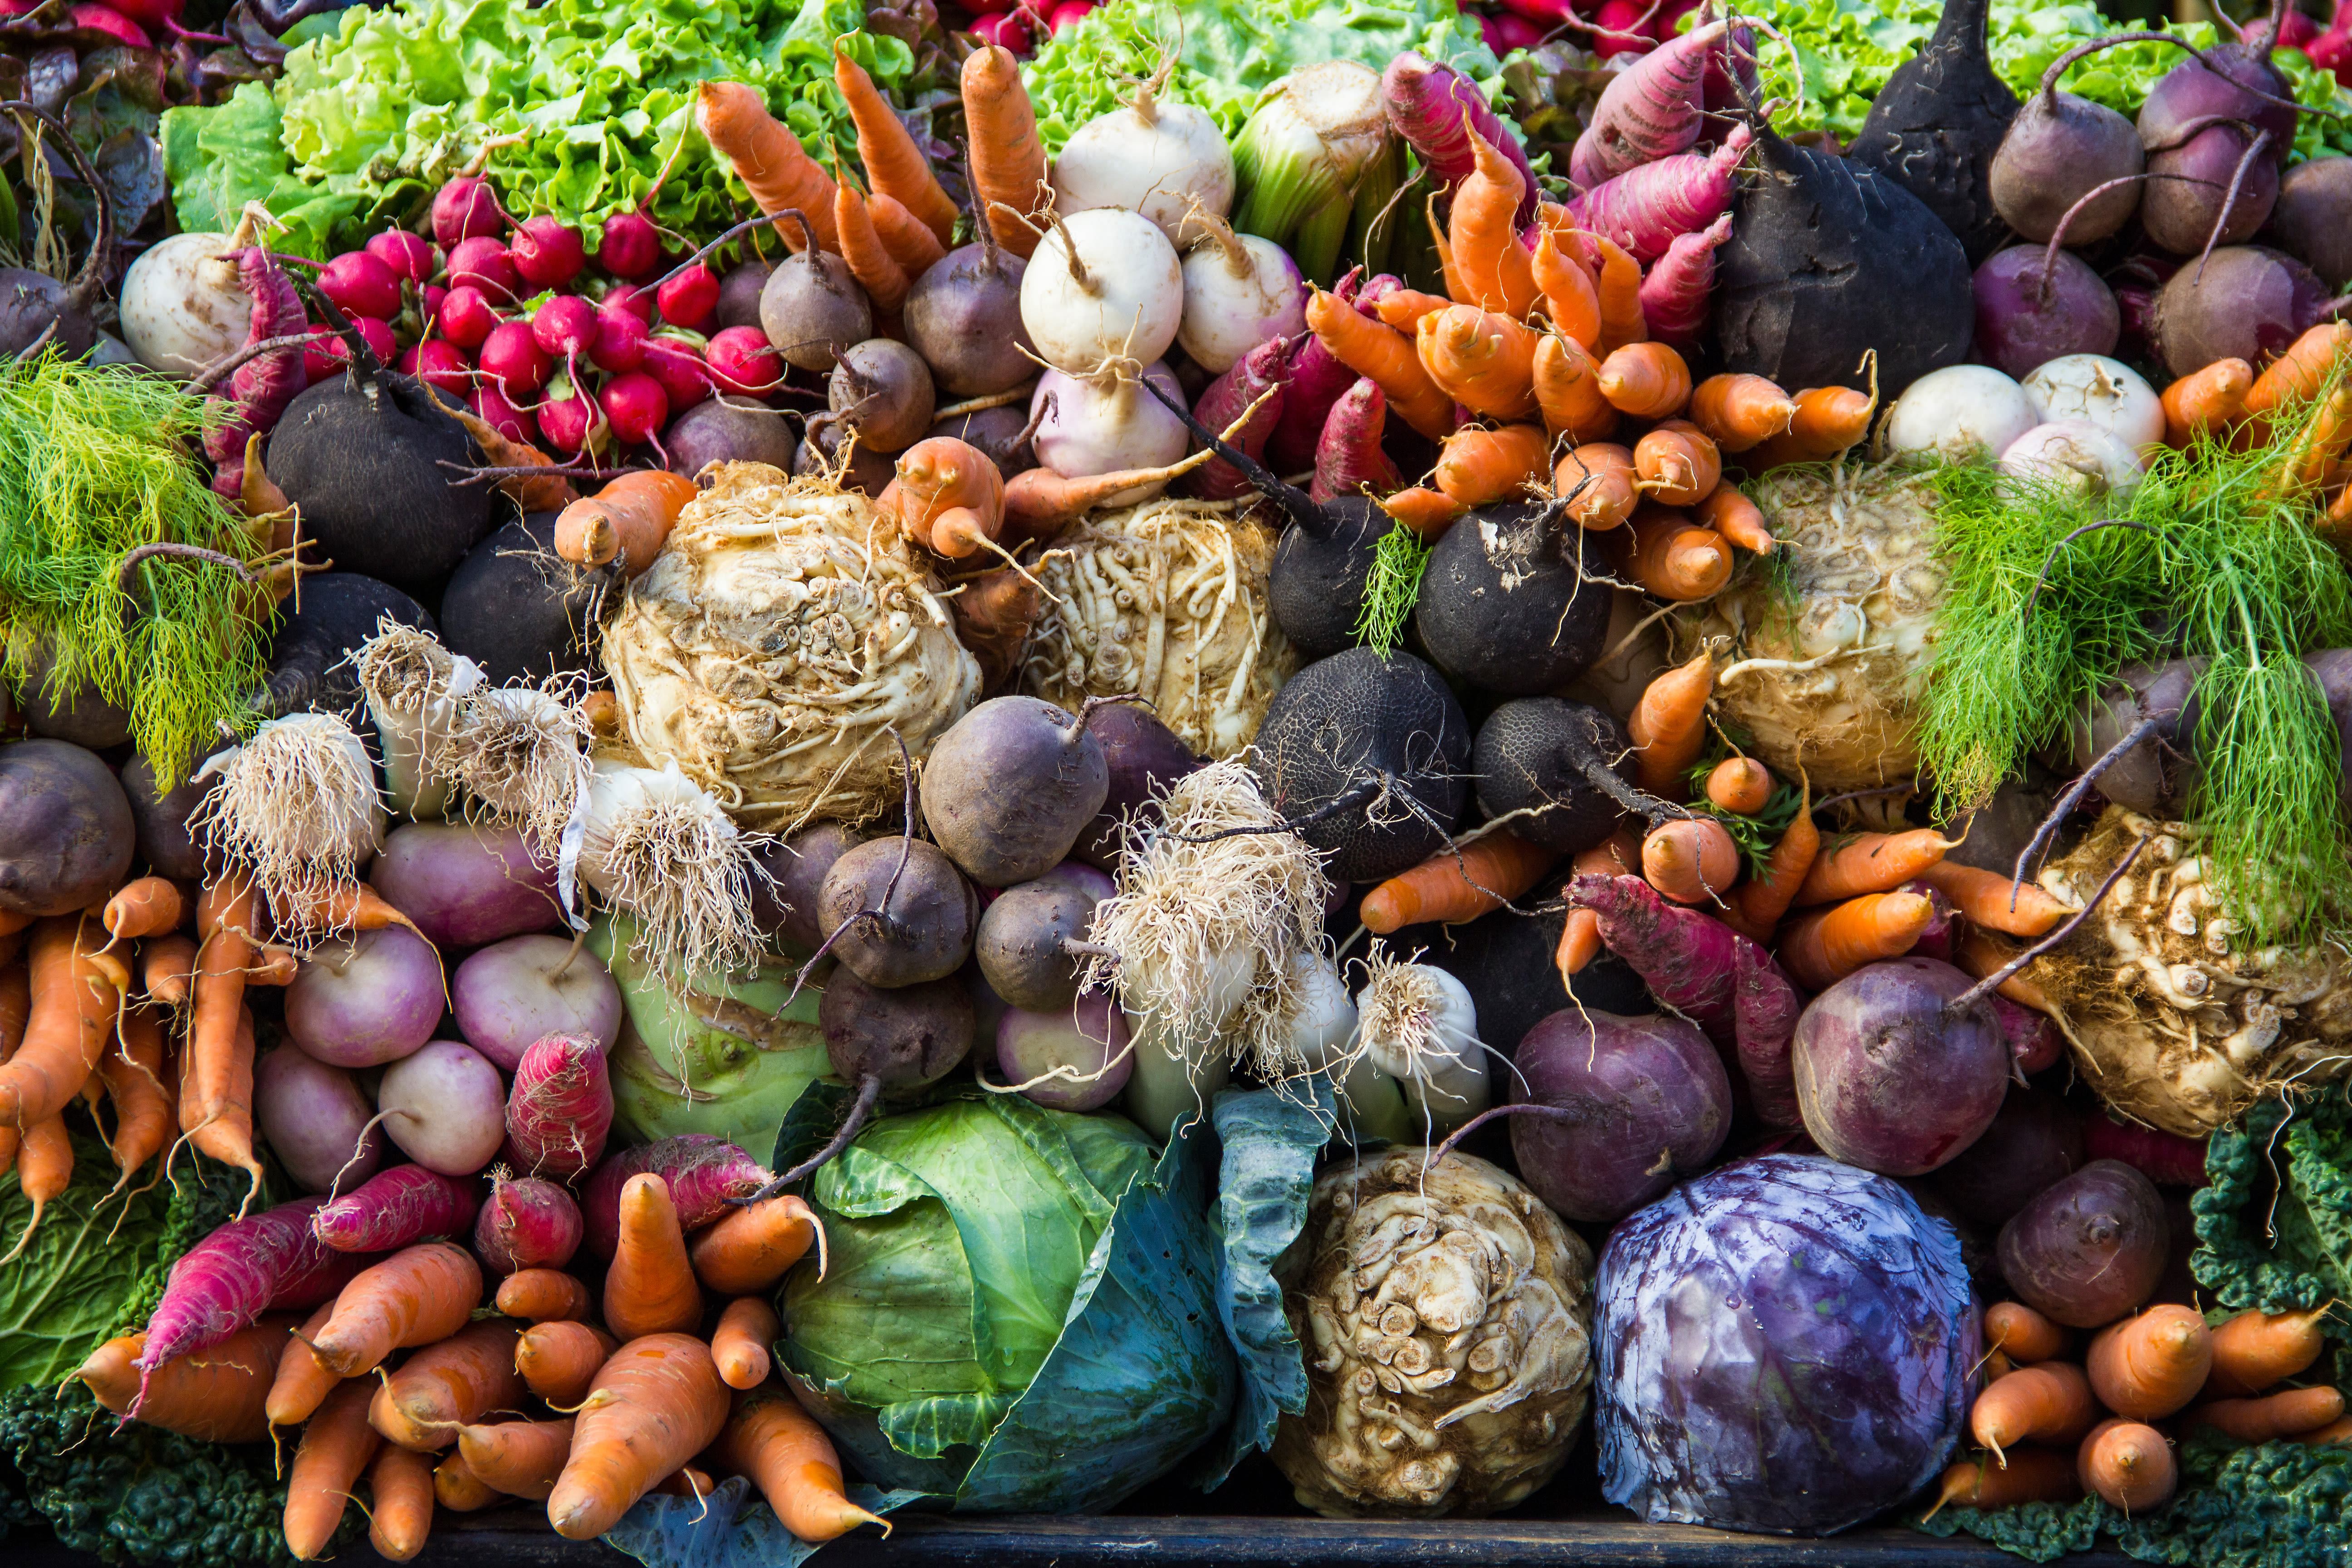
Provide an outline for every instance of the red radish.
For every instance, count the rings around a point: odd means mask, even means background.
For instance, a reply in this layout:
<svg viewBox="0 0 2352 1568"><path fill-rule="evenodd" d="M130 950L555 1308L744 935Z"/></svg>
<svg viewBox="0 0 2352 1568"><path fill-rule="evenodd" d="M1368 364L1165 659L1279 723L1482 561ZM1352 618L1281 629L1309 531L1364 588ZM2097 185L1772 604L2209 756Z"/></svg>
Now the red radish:
<svg viewBox="0 0 2352 1568"><path fill-rule="evenodd" d="M588 351L595 342L598 331L596 310L589 301L580 296L559 296L541 305L531 320L532 338L541 349L553 358L569 361Z"/></svg>
<svg viewBox="0 0 2352 1568"><path fill-rule="evenodd" d="M185 11L185 0L112 0L111 8L144 28L158 28L178 20ZM37 5L25 5L19 9L10 9L8 15L28 15L38 8Z"/></svg>
<svg viewBox="0 0 2352 1568"><path fill-rule="evenodd" d="M712 1134L683 1134L620 1151L603 1161L580 1191L588 1247L597 1258L611 1258L616 1247L621 1190L631 1176L647 1172L661 1175L668 1185L682 1229L690 1232L727 1214L731 1199L748 1196L772 1178L741 1148Z"/></svg>
<svg viewBox="0 0 2352 1568"><path fill-rule="evenodd" d="M1478 17L1482 37L1487 47L1499 58L1519 49L1530 49L1540 46L1546 36L1546 29L1518 16L1488 14Z"/></svg>
<svg viewBox="0 0 2352 1568"><path fill-rule="evenodd" d="M1706 328L1714 278L1714 252L1732 237L1732 216L1727 212L1702 233L1679 235L1640 282L1639 298L1649 336L1675 347L1686 348L1697 343Z"/></svg>
<svg viewBox="0 0 2352 1568"><path fill-rule="evenodd" d="M421 289L422 315L426 330L430 331L446 302L449 290L441 285L427 283Z"/></svg>
<svg viewBox="0 0 2352 1568"><path fill-rule="evenodd" d="M485 384L474 388L467 397L468 407L474 415L509 438L528 445L535 445L539 437L536 421L529 411L516 406L494 387Z"/></svg>
<svg viewBox="0 0 2352 1568"><path fill-rule="evenodd" d="M656 311L655 297L652 289L641 285L624 283L607 289L600 303L600 309L621 310L635 316L649 330L654 326Z"/></svg>
<svg viewBox="0 0 2352 1568"><path fill-rule="evenodd" d="M483 343L479 356L480 370L509 402L520 403L545 386L552 368L551 360L537 342L531 321L511 321L500 323Z"/></svg>
<svg viewBox="0 0 2352 1568"><path fill-rule="evenodd" d="M709 374L721 390L747 397L764 398L773 394L782 383L786 370L780 355L761 328L736 327L722 330L711 338L705 356Z"/></svg>
<svg viewBox="0 0 2352 1568"><path fill-rule="evenodd" d="M381 1172L358 1187L320 1205L308 1225L322 1245L340 1253L389 1252L435 1236L461 1235L472 1222L481 1199L477 1178L447 1176L415 1164L401 1164Z"/></svg>
<svg viewBox="0 0 2352 1568"><path fill-rule="evenodd" d="M448 253L446 270L451 289L471 286L493 301L507 302L516 300L520 278L509 249L495 237L477 237L459 241Z"/></svg>
<svg viewBox="0 0 2352 1568"><path fill-rule="evenodd" d="M1331 406L1315 456L1309 498L1319 503L1369 490L1376 496L1386 496L1403 487L1402 473L1380 446L1385 426L1385 396L1370 378L1360 378L1355 386Z"/></svg>
<svg viewBox="0 0 2352 1568"><path fill-rule="evenodd" d="M1700 0L1668 0L1650 23L1650 35L1663 45L1675 41L1680 35L1680 19L1699 7Z"/></svg>
<svg viewBox="0 0 2352 1568"><path fill-rule="evenodd" d="M657 434L668 422L668 402L659 382L643 371L631 371L611 377L601 389L598 400L615 437L625 445L635 446L654 442Z"/></svg>
<svg viewBox="0 0 2352 1568"><path fill-rule="evenodd" d="M448 249L466 240L498 237L507 226L505 216L488 181L477 175L462 174L448 181L436 195L431 210L432 226L436 243Z"/></svg>
<svg viewBox="0 0 2352 1568"><path fill-rule="evenodd" d="M616 278L632 280L645 277L661 263L661 236L654 224L640 212L618 213L605 221L594 259L604 271Z"/></svg>
<svg viewBox="0 0 2352 1568"><path fill-rule="evenodd" d="M667 323L697 332L708 331L713 321L719 301L721 280L698 260L681 268L664 279L654 291L661 316Z"/></svg>
<svg viewBox="0 0 2352 1568"><path fill-rule="evenodd" d="M583 1229L579 1206L569 1192L556 1183L533 1177L513 1179L493 1174L491 1196L481 1207L473 1226L473 1247L489 1273L501 1277L529 1268L562 1268L578 1250Z"/></svg>
<svg viewBox="0 0 2352 1568"><path fill-rule="evenodd" d="M313 384L342 372L349 363L349 353L341 338L330 328L318 324L308 329L310 341L304 348L304 368L307 384ZM373 317L354 317L352 322L378 359L388 363L397 359L399 352L392 329L386 322Z"/></svg>
<svg viewBox="0 0 2352 1568"><path fill-rule="evenodd" d="M630 310L607 306L597 310L594 340L588 355L598 369L615 374L636 370L644 356L646 327Z"/></svg>
<svg viewBox="0 0 2352 1568"><path fill-rule="evenodd" d="M461 285L449 289L434 316L440 334L458 348L469 351L480 349L501 321L483 290L471 285Z"/></svg>
<svg viewBox="0 0 2352 1568"><path fill-rule="evenodd" d="M1572 222L1622 247L1646 267L1664 256L1677 236L1702 232L1730 210L1738 167L1754 137L1745 125L1736 126L1712 154L1681 153L1642 165L1584 192L1566 204Z"/></svg>
<svg viewBox="0 0 2352 1568"><path fill-rule="evenodd" d="M67 10L67 21L78 32L99 34L108 44L117 44L150 51L155 47L149 34L136 23L109 5L93 3L73 5Z"/></svg>
<svg viewBox="0 0 2352 1568"><path fill-rule="evenodd" d="M602 1043L583 1035L550 1034L526 1048L516 1070L506 1109L509 1155L528 1173L568 1180L590 1169L603 1154L614 1114L614 1100Z"/></svg>
<svg viewBox="0 0 2352 1568"><path fill-rule="evenodd" d="M421 237L406 230L394 229L373 236L365 244L364 251L384 264L397 277L423 287L440 270L440 259L432 245Z"/></svg>
<svg viewBox="0 0 2352 1568"><path fill-rule="evenodd" d="M1001 47L1018 56L1026 56L1032 51L1034 40L1029 24L1022 11L1014 10L980 16L969 31L983 45Z"/></svg>
<svg viewBox="0 0 2352 1568"><path fill-rule="evenodd" d="M462 396L471 389L475 369L463 352L453 343L440 339L426 339L410 352L415 364L402 367L440 391Z"/></svg>
<svg viewBox="0 0 2352 1568"><path fill-rule="evenodd" d="M682 413L712 396L711 375L699 352L702 344L664 332L646 338L640 367L661 385L673 415Z"/></svg>
<svg viewBox="0 0 2352 1568"><path fill-rule="evenodd" d="M341 1260L311 1234L311 1218L324 1199L309 1196L219 1226L171 1266L165 1288L147 1322L145 1347L134 1364L146 1372L173 1358L216 1345L259 1319L262 1313L289 1295L299 1297L341 1269ZM310 1306L326 1298L314 1294Z"/></svg>
<svg viewBox="0 0 2352 1568"><path fill-rule="evenodd" d="M1075 26L1097 8L1093 0L1064 0L1061 4L1055 5L1046 19L1049 36L1058 37L1066 28Z"/></svg>
<svg viewBox="0 0 2352 1568"><path fill-rule="evenodd" d="M317 279L320 289L348 316L373 318L387 321L400 312L402 301L399 276L380 258L367 251L352 251L335 257L320 269Z"/></svg>
<svg viewBox="0 0 2352 1568"><path fill-rule="evenodd" d="M580 455L601 444L610 429L600 405L566 378L559 378L551 384L537 412L545 445L565 455Z"/></svg>
<svg viewBox="0 0 2352 1568"><path fill-rule="evenodd" d="M1570 167L1570 179L1587 191L1635 167L1688 151L1699 139L1704 105L1703 83L1708 56L1727 37L1728 23L1719 20L1700 26L1648 54L1635 65L1612 78L1595 107L1592 119L1575 144Z"/></svg>
<svg viewBox="0 0 2352 1568"><path fill-rule="evenodd" d="M1643 0L1604 0L1594 18L1593 54L1604 60L1621 54L1647 52L1656 46L1644 29L1653 11Z"/></svg>
<svg viewBox="0 0 2352 1568"><path fill-rule="evenodd" d="M527 219L517 231L510 247L511 260L521 279L535 289L560 289L575 279L586 265L585 250L580 234L551 216L544 215Z"/></svg>

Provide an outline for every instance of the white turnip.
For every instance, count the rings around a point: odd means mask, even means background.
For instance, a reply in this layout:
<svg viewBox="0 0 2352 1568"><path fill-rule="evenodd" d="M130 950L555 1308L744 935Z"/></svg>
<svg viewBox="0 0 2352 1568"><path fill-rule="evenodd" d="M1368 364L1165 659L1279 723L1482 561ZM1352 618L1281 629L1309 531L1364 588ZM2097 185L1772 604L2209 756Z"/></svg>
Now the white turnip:
<svg viewBox="0 0 2352 1568"><path fill-rule="evenodd" d="M1158 225L1133 212L1103 207L1057 221L1029 260L1021 287L1021 317L1043 360L1070 375L1093 375L1113 362L1158 360L1174 341L1182 312L1183 283L1176 251Z"/></svg>
<svg viewBox="0 0 2352 1568"><path fill-rule="evenodd" d="M503 1071L513 1072L532 1043L556 1033L587 1037L607 1053L618 1043L625 1008L618 986L601 962L566 939L550 935L523 935L482 948L459 964L449 981L450 1005L465 1040Z"/></svg>
<svg viewBox="0 0 2352 1568"><path fill-rule="evenodd" d="M1896 402L1881 435L1887 452L1930 452L1951 462L1998 455L2039 422L2019 384L2002 371L1985 365L1952 365L1928 374L1912 384Z"/></svg>
<svg viewBox="0 0 2352 1568"><path fill-rule="evenodd" d="M142 364L168 374L190 378L238 348L247 338L254 301L241 283L236 261L227 258L251 239L208 231L189 231L168 237L141 253L123 276L120 304L122 338Z"/></svg>
<svg viewBox="0 0 2352 1568"><path fill-rule="evenodd" d="M1212 374L1223 374L1257 344L1272 338L1295 336L1305 329L1305 292L1298 267L1276 243L1257 236L1238 236L1223 221L1207 219L1205 240L1192 247L1181 263L1184 303L1177 337L1185 353Z"/></svg>
<svg viewBox="0 0 2352 1568"><path fill-rule="evenodd" d="M394 1061L416 1051L431 1039L445 1007L441 965L432 947L404 927L390 926L320 946L301 962L284 998L287 1030L297 1046L319 1061L341 1068L366 1068Z"/></svg>
<svg viewBox="0 0 2352 1568"><path fill-rule="evenodd" d="M2076 489L2086 495L2127 494L2144 473L2137 455L2115 432L2084 420L2063 419L2036 425L2001 452L1998 466L2002 472L2020 479Z"/></svg>
<svg viewBox="0 0 2352 1568"><path fill-rule="evenodd" d="M373 1174L382 1159L381 1130L369 1125L373 1111L349 1072L326 1065L294 1047L280 1047L264 1053L254 1066L254 1122L298 1189L319 1194L363 1183Z"/></svg>
<svg viewBox="0 0 2352 1568"><path fill-rule="evenodd" d="M416 1163L448 1177L469 1175L483 1170L498 1153L506 1135L506 1087L495 1067L467 1045L438 1039L387 1068L378 1089L377 1102L387 1135Z"/></svg>
<svg viewBox="0 0 2352 1568"><path fill-rule="evenodd" d="M1070 479L1170 465L1184 456L1192 439L1182 421L1150 395L1137 378L1108 371L1082 379L1052 369L1041 375L1030 403L1036 426L1032 446L1041 465ZM1153 498L1165 489L1164 480L1132 487L1105 499L1104 507L1129 507ZM1155 361L1140 372L1173 396L1182 396L1175 377L1165 364Z"/></svg>
<svg viewBox="0 0 2352 1568"><path fill-rule="evenodd" d="M1121 209L1151 221L1173 244L1190 243L1202 230L1187 219L1195 208L1219 219L1230 209L1235 191L1235 164L1223 133L1208 111L1193 105L1158 102L1150 83L1138 88L1122 108L1102 114L1076 128L1053 163L1054 209L1065 217L1098 209Z"/></svg>
<svg viewBox="0 0 2352 1568"><path fill-rule="evenodd" d="M2078 420L2109 431L2135 454L2147 453L2163 445L2167 420L2158 392L2137 373L2116 360L2095 353L2072 353L2046 361L2022 378L2021 388L2038 423Z"/></svg>

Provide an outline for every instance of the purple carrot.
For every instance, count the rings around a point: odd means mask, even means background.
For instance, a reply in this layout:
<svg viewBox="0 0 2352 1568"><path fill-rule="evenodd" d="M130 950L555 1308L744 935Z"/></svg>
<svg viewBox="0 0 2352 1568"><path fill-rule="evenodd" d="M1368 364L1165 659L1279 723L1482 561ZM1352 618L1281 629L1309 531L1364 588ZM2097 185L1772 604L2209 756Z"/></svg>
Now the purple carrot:
<svg viewBox="0 0 2352 1568"><path fill-rule="evenodd" d="M1274 395L1259 405L1241 430L1225 439L1253 458L1263 458L1268 441L1281 417L1291 371L1292 340L1277 338L1259 343L1204 389L1194 407L1194 416L1209 429L1222 433L1270 390ZM1226 500L1255 493L1249 480L1229 462L1216 458L1185 479L1183 493L1205 500Z"/></svg>
<svg viewBox="0 0 2352 1568"><path fill-rule="evenodd" d="M306 385L302 349L296 345L262 353L238 367L229 378L229 395L213 399L227 405L227 417L204 434L205 451L216 466L213 489L231 501L241 496L247 437L272 430L289 404ZM252 299L247 348L277 337L300 334L307 329L307 313L298 291L273 257L257 244L238 253L239 281Z"/></svg>
<svg viewBox="0 0 2352 1568"><path fill-rule="evenodd" d="M1412 146L1448 194L1475 169L1475 156L1468 133L1473 128L1517 168L1523 179L1523 195L1515 220L1522 229L1535 220L1539 195L1537 180L1523 149L1496 116L1477 85L1457 70L1409 51L1393 59L1381 75L1382 103L1392 128Z"/></svg>
<svg viewBox="0 0 2352 1568"><path fill-rule="evenodd" d="M147 1321L145 1348L134 1363L143 1373L173 1358L210 1348L255 1322L282 1294L303 1295L341 1263L312 1234L310 1220L324 1200L312 1195L223 1225L172 1264L163 1293Z"/></svg>
<svg viewBox="0 0 2352 1568"><path fill-rule="evenodd" d="M1371 493L1376 499L1387 497L1403 486L1402 475L1381 446L1385 427L1385 395L1370 378L1361 378L1332 406L1316 450L1310 499L1321 504L1341 496Z"/></svg>
<svg viewBox="0 0 2352 1568"><path fill-rule="evenodd" d="M1638 294L1647 330L1652 338L1680 349L1695 345L1702 337L1708 320L1715 268L1714 252L1731 237L1732 220L1727 213L1701 233L1675 236L1664 256L1653 265L1641 282Z"/></svg>
<svg viewBox="0 0 2352 1568"><path fill-rule="evenodd" d="M1701 135L1707 63L1727 34L1727 23L1719 20L1701 26L1655 48L1611 80L1593 110L1593 116L1572 149L1569 174L1577 188L1588 191L1634 168L1689 151Z"/></svg>
<svg viewBox="0 0 2352 1568"><path fill-rule="evenodd" d="M713 1134L684 1134L617 1152L598 1166L580 1193L588 1247L596 1257L610 1259L616 1248L621 1190L630 1176L650 1171L665 1177L683 1229L691 1231L721 1216L731 1200L755 1192L773 1176L740 1148Z"/></svg>
<svg viewBox="0 0 2352 1568"><path fill-rule="evenodd" d="M466 1236L481 1201L478 1178L447 1176L415 1164L403 1164L381 1172L361 1186L320 1207L312 1226L324 1246L341 1252L383 1252L394 1250L430 1237Z"/></svg>
<svg viewBox="0 0 2352 1568"><path fill-rule="evenodd" d="M1734 1009L1737 1056L1756 1113L1768 1126L1792 1129L1801 1124L1791 1059L1793 1037L1805 998L1765 948L1734 933Z"/></svg>
<svg viewBox="0 0 2352 1568"><path fill-rule="evenodd" d="M1752 133L1741 124L1710 154L1683 153L1637 167L1570 199L1566 207L1575 226L1601 235L1629 251L1645 267L1665 255L1676 236L1701 233L1731 210L1738 165L1753 141Z"/></svg>

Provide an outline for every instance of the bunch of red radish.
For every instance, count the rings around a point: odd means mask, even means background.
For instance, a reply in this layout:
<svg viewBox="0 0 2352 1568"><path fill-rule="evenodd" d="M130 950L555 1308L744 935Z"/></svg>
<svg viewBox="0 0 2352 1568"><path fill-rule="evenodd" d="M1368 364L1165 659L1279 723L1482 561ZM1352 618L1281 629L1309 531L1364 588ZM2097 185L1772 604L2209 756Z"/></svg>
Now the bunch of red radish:
<svg viewBox="0 0 2352 1568"><path fill-rule="evenodd" d="M432 239L400 228L387 231L324 264L319 289L344 312L378 357L456 399L507 437L569 457L659 444L669 421L718 393L763 401L781 389L787 368L760 328L740 325L713 332L721 284L699 253L667 268L660 231L638 211L608 218L597 251L590 257L581 233L548 215L512 222L484 179L463 174L444 184L431 205ZM346 359L330 328L314 325L304 367L311 384L341 371Z"/></svg>
<svg viewBox="0 0 2352 1568"><path fill-rule="evenodd" d="M1062 0L1057 4L1042 3L1038 0L970 0L965 8L972 14L972 22L967 30L984 44L999 45L1024 58L1033 52L1041 36L1056 37L1097 8L1097 0Z"/></svg>
<svg viewBox="0 0 2352 1568"><path fill-rule="evenodd" d="M1566 37L1604 60L1618 54L1642 54L1677 37L1679 19L1696 7L1699 0L1493 0L1477 16L1484 41L1500 58L1516 49L1538 47L1567 23Z"/></svg>

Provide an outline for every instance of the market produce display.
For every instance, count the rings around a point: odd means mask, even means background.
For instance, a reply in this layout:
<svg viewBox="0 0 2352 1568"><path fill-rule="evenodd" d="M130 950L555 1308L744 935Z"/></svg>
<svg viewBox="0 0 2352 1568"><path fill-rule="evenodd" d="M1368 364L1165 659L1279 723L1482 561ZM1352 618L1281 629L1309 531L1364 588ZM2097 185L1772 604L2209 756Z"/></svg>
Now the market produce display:
<svg viewBox="0 0 2352 1568"><path fill-rule="evenodd" d="M215 1568L421 1552L451 1514L482 1511L667 1568L786 1562L910 1513L1217 1512L1229 1483L1333 1520L1561 1520L1595 1494L1639 1521L1813 1537L1865 1526L1969 1533L2038 1562L2109 1542L2148 1562L2305 1568L2352 1552L2352 12L2208 11L2160 26L2074 5L1565 0L1005 5L49 2L0 27L0 1519L110 1563Z"/></svg>

